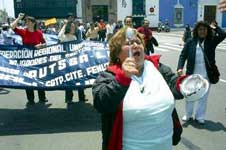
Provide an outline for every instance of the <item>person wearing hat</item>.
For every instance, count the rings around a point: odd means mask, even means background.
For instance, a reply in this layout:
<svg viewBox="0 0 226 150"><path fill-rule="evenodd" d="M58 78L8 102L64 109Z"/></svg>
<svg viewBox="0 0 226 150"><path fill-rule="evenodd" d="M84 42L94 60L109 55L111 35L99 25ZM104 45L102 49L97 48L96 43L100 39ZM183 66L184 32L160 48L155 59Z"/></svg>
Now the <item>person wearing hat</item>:
<svg viewBox="0 0 226 150"><path fill-rule="evenodd" d="M211 65L215 64L216 60L215 59L215 50L218 44L223 41L226 37L226 33L219 27L213 21L209 26L209 24L203 21L198 21L193 30L193 37L188 40L185 44L183 48L179 57L177 69L178 76L183 74L183 70L186 60L187 62L186 71L186 75L199 74L203 77L207 79L209 83L209 78L210 74L208 70L210 70L210 65ZM205 122L205 117L207 106L207 102L209 91L209 90L198 100L198 104L195 111L195 120L200 124L204 124ZM182 119L184 121L188 121L193 119L194 103L196 102L192 101L186 101L185 108L186 113L185 114ZM218 33L213 35L213 29L215 33Z"/></svg>
<svg viewBox="0 0 226 150"><path fill-rule="evenodd" d="M46 42L44 38L41 30L38 30L37 23L35 18L30 16L26 16L22 13L20 13L16 19L11 25L11 27L16 34L20 35L22 39L23 45L29 46L33 46L38 49L43 48L46 46ZM28 101L27 105L31 105L35 104L34 97L34 90L29 88L27 88L26 91L26 93ZM38 90L39 103L40 102L44 102L44 103L48 101L46 98L44 90ZM26 28L25 29L21 29L17 27L18 22L23 19L24 19Z"/></svg>

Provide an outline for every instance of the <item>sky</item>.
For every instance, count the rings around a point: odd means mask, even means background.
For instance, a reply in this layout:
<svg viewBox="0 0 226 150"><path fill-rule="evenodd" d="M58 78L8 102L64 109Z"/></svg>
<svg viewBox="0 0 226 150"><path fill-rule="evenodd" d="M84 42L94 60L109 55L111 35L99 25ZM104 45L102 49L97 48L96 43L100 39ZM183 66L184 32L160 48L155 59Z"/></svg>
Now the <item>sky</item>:
<svg viewBox="0 0 226 150"><path fill-rule="evenodd" d="M0 9L3 10L5 8L7 12L10 17L15 17L14 14L14 4L13 0L0 0Z"/></svg>

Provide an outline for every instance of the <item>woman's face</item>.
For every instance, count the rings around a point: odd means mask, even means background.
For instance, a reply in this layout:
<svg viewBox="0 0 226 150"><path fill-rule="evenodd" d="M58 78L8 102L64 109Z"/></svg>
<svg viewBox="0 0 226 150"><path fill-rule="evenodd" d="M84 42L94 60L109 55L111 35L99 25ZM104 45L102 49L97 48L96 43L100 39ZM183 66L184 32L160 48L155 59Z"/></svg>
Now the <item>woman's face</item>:
<svg viewBox="0 0 226 150"><path fill-rule="evenodd" d="M74 34L75 32L76 27L74 23L72 23L71 26L70 33Z"/></svg>
<svg viewBox="0 0 226 150"><path fill-rule="evenodd" d="M25 26L28 28L32 28L30 27L34 28L34 24L36 24L31 21L32 20L26 19L25 22Z"/></svg>
<svg viewBox="0 0 226 150"><path fill-rule="evenodd" d="M207 27L201 26L198 28L198 34L199 38L206 38L207 36L208 31Z"/></svg>
<svg viewBox="0 0 226 150"><path fill-rule="evenodd" d="M122 64L124 60L128 57L133 57L135 60L138 66L139 67L143 66L144 60L144 48L141 40L137 37L136 37L130 42L131 44L127 41L122 45L121 52L119 54L119 58L121 62ZM129 56L130 52L128 51L131 51L131 55L133 56Z"/></svg>

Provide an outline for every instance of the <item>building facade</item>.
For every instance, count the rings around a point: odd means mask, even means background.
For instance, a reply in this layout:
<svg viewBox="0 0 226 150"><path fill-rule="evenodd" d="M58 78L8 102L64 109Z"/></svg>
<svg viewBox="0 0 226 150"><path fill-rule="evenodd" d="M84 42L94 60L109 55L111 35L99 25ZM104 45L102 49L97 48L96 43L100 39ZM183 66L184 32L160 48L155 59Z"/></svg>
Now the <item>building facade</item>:
<svg viewBox="0 0 226 150"><path fill-rule="evenodd" d="M226 15L225 13L221 13L217 8L217 6L219 2L219 0L199 0L198 7L197 20L204 20L210 22L213 20L216 20L218 23L218 25L225 28L226 26Z"/></svg>
<svg viewBox="0 0 226 150"><path fill-rule="evenodd" d="M17 15L21 12L29 15L34 17L38 19L50 18L54 17L59 18L65 18L69 12L75 14L76 17L77 15L77 0L14 0L14 2L15 16L19 16Z"/></svg>
<svg viewBox="0 0 226 150"><path fill-rule="evenodd" d="M151 27L157 27L159 22L163 22L168 21L171 27L184 27L184 25L189 24L192 26L199 20L204 20L210 22L216 20L221 27L226 27L226 14L221 13L217 8L218 0L30 0L14 0L15 16L22 12L40 19L56 17L57 18L64 18L70 12L74 14L83 22L94 22L103 19L106 21L111 21L123 20L127 16L132 16L134 21L135 26L140 26L143 19L145 18L149 20Z"/></svg>
<svg viewBox="0 0 226 150"><path fill-rule="evenodd" d="M101 20L99 19L103 19L106 21L116 21L117 19L117 1L113 0L79 0L83 2L81 2L81 9L82 7L81 13L82 11L81 18L82 18L84 22L93 22ZM78 3L80 3L79 1Z"/></svg>
<svg viewBox="0 0 226 150"><path fill-rule="evenodd" d="M226 14L218 11L217 6L218 2L219 4L219 0L138 0L140 1L134 0L117 0L117 20L122 20L126 17L125 16L129 15L133 16L134 20L138 22L139 21L144 19L145 18L149 20L150 22L150 26L153 27L157 27L157 26L160 21L163 22L168 21L171 27L184 27L184 25L189 24L193 27L197 21L202 20L209 22L216 20L221 27L226 27ZM139 8L140 9L136 10L138 6Z"/></svg>

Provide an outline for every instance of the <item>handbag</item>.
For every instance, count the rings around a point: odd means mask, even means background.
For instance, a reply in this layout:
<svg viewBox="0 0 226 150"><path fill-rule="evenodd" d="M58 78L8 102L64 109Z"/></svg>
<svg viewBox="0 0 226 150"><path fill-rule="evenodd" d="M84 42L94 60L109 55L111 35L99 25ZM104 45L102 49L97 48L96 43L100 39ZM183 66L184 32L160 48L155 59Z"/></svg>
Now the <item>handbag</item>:
<svg viewBox="0 0 226 150"><path fill-rule="evenodd" d="M219 82L220 73L217 66L216 65L215 63L214 65L208 66L211 68L207 71L208 73L208 77L211 84L215 84Z"/></svg>
<svg viewBox="0 0 226 150"><path fill-rule="evenodd" d="M209 80L209 81L211 84L215 84L219 82L220 77L220 73L216 64L214 63L215 64L210 64L209 60L204 52L204 50L200 43L199 44L200 48L201 48L204 55L204 57L206 61L209 68L208 70L207 68L207 73Z"/></svg>
<svg viewBox="0 0 226 150"><path fill-rule="evenodd" d="M180 122L176 109L175 107L172 113L173 127L173 132L172 143L174 146L178 144L179 143L181 139L181 135L183 131L183 129Z"/></svg>

